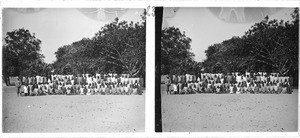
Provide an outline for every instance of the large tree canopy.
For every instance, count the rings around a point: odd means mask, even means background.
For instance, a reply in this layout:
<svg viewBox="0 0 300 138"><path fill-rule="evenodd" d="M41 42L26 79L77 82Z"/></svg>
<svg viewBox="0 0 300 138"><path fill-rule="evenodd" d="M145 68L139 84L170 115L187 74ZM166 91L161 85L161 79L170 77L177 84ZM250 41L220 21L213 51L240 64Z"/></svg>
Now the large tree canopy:
<svg viewBox="0 0 300 138"><path fill-rule="evenodd" d="M144 14L142 17L142 22L132 23L134 22L119 21L117 17L112 23L108 24L101 28L101 30L96 33L94 37L90 39L84 38L81 40L65 46L59 48L56 54L57 61L54 63L55 73L66 74L73 74L88 73L92 74L97 73L108 73L108 72L121 74L122 73L127 73L134 76L144 77L145 73L145 48L146 36L145 38L146 31L145 27L146 24Z"/></svg>
<svg viewBox="0 0 300 138"><path fill-rule="evenodd" d="M197 62L195 61L194 60L194 55L191 51L190 53L191 48L190 43L191 43L191 39L185 35L185 32L182 33L178 28L172 27L167 28L163 29L161 35L162 35L161 44L162 45L161 50L161 73L164 74L177 74L194 73L196 69L195 68L199 67Z"/></svg>
<svg viewBox="0 0 300 138"><path fill-rule="evenodd" d="M275 19L271 20L267 17L259 23L255 23L242 37L234 37L221 43L216 44L212 45L205 51L207 58L204 62L205 71L210 72L235 72L254 71L277 72L281 75L298 77L298 67L299 37L299 9L295 8L294 12L291 14L292 18L292 21L279 21Z"/></svg>
<svg viewBox="0 0 300 138"><path fill-rule="evenodd" d="M54 73L63 74L70 74L89 73L95 73L97 72L93 72L98 69L100 66L98 67L100 61L96 60L98 58L93 56L93 41L87 38L83 38L82 40L75 42L72 43L72 44L61 47L55 52L57 60L53 65L55 70L54 69Z"/></svg>
<svg viewBox="0 0 300 138"><path fill-rule="evenodd" d="M125 21L119 22L117 18L115 21L110 24L103 27L101 31L99 31L93 39L95 43L95 51L98 51L98 55L101 57L102 61L115 67L116 67L118 73L124 72L129 74L133 76L138 76L144 74L145 66L145 45L146 40L145 36L146 32L145 26L145 22L141 23L134 23L132 22L128 23Z"/></svg>
<svg viewBox="0 0 300 138"><path fill-rule="evenodd" d="M7 33L7 35L4 39L5 43L2 48L3 52L3 76L6 82L9 75L10 76L27 76L36 75L42 73L43 73L44 67L46 65L43 60L44 56L40 53L40 46L41 42L37 37L36 39L35 34L31 34L28 29L21 28Z"/></svg>

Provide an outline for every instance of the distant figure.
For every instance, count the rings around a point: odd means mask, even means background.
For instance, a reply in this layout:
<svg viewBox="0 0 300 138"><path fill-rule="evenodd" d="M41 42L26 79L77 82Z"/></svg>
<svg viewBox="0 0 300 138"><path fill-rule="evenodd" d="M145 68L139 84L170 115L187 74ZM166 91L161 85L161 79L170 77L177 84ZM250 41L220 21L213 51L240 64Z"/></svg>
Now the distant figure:
<svg viewBox="0 0 300 138"><path fill-rule="evenodd" d="M21 84L19 77L18 80L15 84L15 85L17 88L17 96L20 96L20 92Z"/></svg>
<svg viewBox="0 0 300 138"><path fill-rule="evenodd" d="M167 78L166 82L167 88L167 94L169 94L170 88L169 90L171 83L171 81L168 75Z"/></svg>

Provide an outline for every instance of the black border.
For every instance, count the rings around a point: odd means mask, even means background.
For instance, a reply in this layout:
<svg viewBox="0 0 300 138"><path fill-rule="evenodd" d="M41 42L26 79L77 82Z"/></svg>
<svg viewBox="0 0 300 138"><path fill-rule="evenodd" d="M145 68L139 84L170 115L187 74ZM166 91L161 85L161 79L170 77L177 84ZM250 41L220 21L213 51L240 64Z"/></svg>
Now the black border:
<svg viewBox="0 0 300 138"><path fill-rule="evenodd" d="M161 94L160 90L161 70L161 37L162 25L163 11L163 7L155 7L155 132L162 132L162 123L161 104Z"/></svg>

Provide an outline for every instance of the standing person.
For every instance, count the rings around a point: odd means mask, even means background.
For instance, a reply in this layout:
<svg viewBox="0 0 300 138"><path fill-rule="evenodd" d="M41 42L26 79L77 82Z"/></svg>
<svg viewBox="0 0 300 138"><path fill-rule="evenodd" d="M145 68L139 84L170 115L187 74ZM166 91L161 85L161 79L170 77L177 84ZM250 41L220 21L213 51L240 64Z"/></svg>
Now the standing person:
<svg viewBox="0 0 300 138"><path fill-rule="evenodd" d="M169 94L170 90L171 81L168 75L166 81L167 90L167 94Z"/></svg>
<svg viewBox="0 0 300 138"><path fill-rule="evenodd" d="M82 75L80 74L79 74L77 79L78 83L78 84L82 85L83 79Z"/></svg>
<svg viewBox="0 0 300 138"><path fill-rule="evenodd" d="M169 91L167 91L167 94L172 94L173 92L173 83L171 83L169 87Z"/></svg>
<svg viewBox="0 0 300 138"><path fill-rule="evenodd" d="M20 96L20 92L21 84L19 77L17 81L15 84L15 85L17 88L17 96Z"/></svg>
<svg viewBox="0 0 300 138"><path fill-rule="evenodd" d="M282 94L282 84L280 83L278 83L278 93L281 94Z"/></svg>
<svg viewBox="0 0 300 138"><path fill-rule="evenodd" d="M181 94L182 88L182 83L180 83L182 82L178 83L177 87L178 91L178 94Z"/></svg>
<svg viewBox="0 0 300 138"><path fill-rule="evenodd" d="M33 91L33 87L32 83L33 82L29 83L28 88L29 89L28 93L29 97L31 95Z"/></svg>
<svg viewBox="0 0 300 138"><path fill-rule="evenodd" d="M227 77L227 82L229 83L233 83L232 80L233 76L229 73Z"/></svg>

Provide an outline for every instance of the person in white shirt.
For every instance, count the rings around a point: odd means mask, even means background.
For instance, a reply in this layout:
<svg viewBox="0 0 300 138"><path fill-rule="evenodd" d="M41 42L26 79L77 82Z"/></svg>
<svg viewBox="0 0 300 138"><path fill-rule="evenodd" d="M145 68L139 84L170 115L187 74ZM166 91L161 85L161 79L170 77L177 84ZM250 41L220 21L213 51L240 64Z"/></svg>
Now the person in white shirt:
<svg viewBox="0 0 300 138"><path fill-rule="evenodd" d="M232 83L230 86L230 94L233 94L233 87L234 87Z"/></svg>
<svg viewBox="0 0 300 138"><path fill-rule="evenodd" d="M84 95L84 85L81 85L80 90L80 95Z"/></svg>
<svg viewBox="0 0 300 138"><path fill-rule="evenodd" d="M129 88L129 84L126 85L125 83L124 90L126 95L128 95Z"/></svg>
<svg viewBox="0 0 300 138"><path fill-rule="evenodd" d="M24 96L28 96L28 92L29 94L28 89L28 85L26 85L28 84L24 85L23 89L24 93Z"/></svg>
<svg viewBox="0 0 300 138"><path fill-rule="evenodd" d="M177 84L173 84L173 94L177 94L178 90L177 88Z"/></svg>

